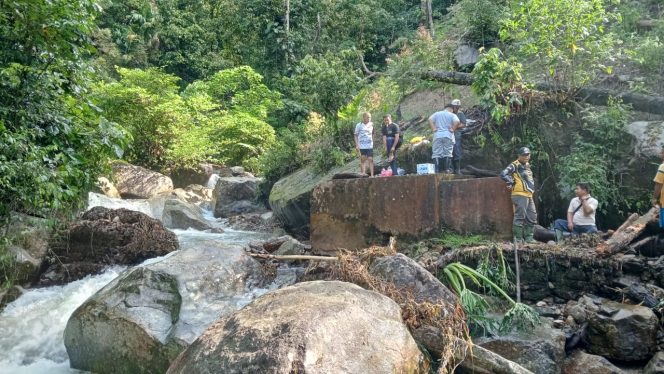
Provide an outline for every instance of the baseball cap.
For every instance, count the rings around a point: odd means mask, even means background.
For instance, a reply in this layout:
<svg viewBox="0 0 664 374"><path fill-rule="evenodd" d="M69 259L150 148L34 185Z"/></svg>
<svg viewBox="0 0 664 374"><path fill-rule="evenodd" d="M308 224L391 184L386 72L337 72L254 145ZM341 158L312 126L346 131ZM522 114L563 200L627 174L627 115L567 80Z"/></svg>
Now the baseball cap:
<svg viewBox="0 0 664 374"><path fill-rule="evenodd" d="M459 99L454 99L453 101L452 99L451 105L456 106L461 106L461 103Z"/></svg>

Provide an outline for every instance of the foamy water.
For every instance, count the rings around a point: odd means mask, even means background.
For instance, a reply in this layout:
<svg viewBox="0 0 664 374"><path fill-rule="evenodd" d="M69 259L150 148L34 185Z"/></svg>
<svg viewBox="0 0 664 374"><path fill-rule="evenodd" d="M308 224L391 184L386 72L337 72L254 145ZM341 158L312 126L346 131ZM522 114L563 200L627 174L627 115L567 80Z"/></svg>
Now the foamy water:
<svg viewBox="0 0 664 374"><path fill-rule="evenodd" d="M83 302L118 276L127 267L111 267L99 275L90 276L63 286L55 286L29 290L12 303L8 305L0 315L0 374L48 374L83 373L69 367L69 360L64 344L63 334L69 317ZM181 249L186 249L190 243L206 240L220 241L225 243L242 245L254 240L265 240L270 236L262 233L235 230L224 227L225 232L219 234L192 230L173 230L178 237ZM143 212L150 215L154 214L154 207L141 200L129 200L111 199L91 194L89 202L90 206L104 206L111 209L124 208ZM236 305L241 308L255 298L271 290L293 282L296 276L293 269L280 269L276 281L268 287L252 289L237 300ZM165 256L146 260L141 266L152 264L174 255L175 251ZM221 223L212 216L212 212L203 211L205 218L219 227Z"/></svg>
<svg viewBox="0 0 664 374"><path fill-rule="evenodd" d="M115 267L107 270L102 274L85 278L65 285L29 290L15 301L7 306L0 316L0 373L80 373L69 368L69 360L64 346L63 335L67 321L76 308L82 304L85 300L115 278L125 268Z"/></svg>

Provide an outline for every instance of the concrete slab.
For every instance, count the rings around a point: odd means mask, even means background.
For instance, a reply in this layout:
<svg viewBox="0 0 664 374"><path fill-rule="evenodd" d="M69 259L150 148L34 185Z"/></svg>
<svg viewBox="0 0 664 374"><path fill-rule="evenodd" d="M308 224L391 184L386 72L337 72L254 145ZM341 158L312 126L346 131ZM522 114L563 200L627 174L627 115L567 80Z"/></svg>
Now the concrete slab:
<svg viewBox="0 0 664 374"><path fill-rule="evenodd" d="M440 175L416 175L399 177L332 180L320 184L314 189L311 200L311 240L314 253L329 254L340 248L353 250L364 248L373 244L383 244L392 235L414 238L423 238L438 235L444 227L465 233L479 233L496 237L509 238L511 234L512 207L508 192L499 178L462 179Z"/></svg>

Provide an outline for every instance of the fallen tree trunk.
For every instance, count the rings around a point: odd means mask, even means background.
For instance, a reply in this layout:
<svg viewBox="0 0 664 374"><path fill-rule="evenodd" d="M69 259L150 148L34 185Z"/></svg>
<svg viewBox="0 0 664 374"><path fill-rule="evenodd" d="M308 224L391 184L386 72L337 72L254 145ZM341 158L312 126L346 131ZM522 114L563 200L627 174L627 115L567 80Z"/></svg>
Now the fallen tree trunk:
<svg viewBox="0 0 664 374"><path fill-rule="evenodd" d="M248 253L249 256L257 258L266 259L286 261L303 260L331 261L338 261L337 257L320 256L306 255L275 255L256 253Z"/></svg>
<svg viewBox="0 0 664 374"><path fill-rule="evenodd" d="M459 367L465 372L480 374L531 374L533 373L522 366L482 347L475 345L472 348L472 353L466 356L460 364ZM461 357L456 358L460 359Z"/></svg>
<svg viewBox="0 0 664 374"><path fill-rule="evenodd" d="M628 245L644 231L648 223L655 220L657 210L653 208L645 214L637 219L627 226L623 228L624 225L614 233L612 237L597 246L597 251L599 255L610 256L628 247Z"/></svg>
<svg viewBox="0 0 664 374"><path fill-rule="evenodd" d="M605 89L588 87L575 89L575 90L546 83L535 83L535 89L542 91L556 93L570 93L579 100L595 105L607 105L610 97L620 99L626 104L630 104L634 110L649 113L664 115L664 97L658 96L645 95L632 92L621 92ZM471 85L474 81L472 74L468 73L449 71L429 71L420 76L424 79L459 85Z"/></svg>
<svg viewBox="0 0 664 374"><path fill-rule="evenodd" d="M615 233L623 230L629 226L640 217L639 216L637 213L633 213L633 214L629 216L627 220L619 227L612 233Z"/></svg>

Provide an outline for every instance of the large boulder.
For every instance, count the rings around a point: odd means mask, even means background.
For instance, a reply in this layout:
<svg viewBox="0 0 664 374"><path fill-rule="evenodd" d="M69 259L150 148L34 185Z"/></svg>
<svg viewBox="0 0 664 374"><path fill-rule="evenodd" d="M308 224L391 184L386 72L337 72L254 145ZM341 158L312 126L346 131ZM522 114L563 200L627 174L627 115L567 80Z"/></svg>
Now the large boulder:
<svg viewBox="0 0 664 374"><path fill-rule="evenodd" d="M273 186L269 196L269 204L271 209L279 221L291 232L308 235L309 231L311 206L310 202L314 188L320 183L332 180L334 174L356 172L359 170L359 160L355 160L345 165L333 168L325 174L318 174L309 166L301 169L281 179ZM382 165L385 161L383 157L379 155L374 155L374 161L375 165Z"/></svg>
<svg viewBox="0 0 664 374"><path fill-rule="evenodd" d="M516 362L534 373L543 374L560 374L565 357L565 344L566 338L564 333L560 330L553 328L550 320L544 319L541 324L530 331L515 331L503 336L488 337L476 339L475 343L509 360Z"/></svg>
<svg viewBox="0 0 664 374"><path fill-rule="evenodd" d="M169 369L168 373L339 373L428 373L423 356L402 320L400 307L386 296L363 289L353 284L341 282L314 281L301 283L269 293L251 303L239 311L220 320L211 327L185 351L181 354Z"/></svg>
<svg viewBox="0 0 664 374"><path fill-rule="evenodd" d="M61 284L79 279L87 275L100 272L105 266L116 264L128 265L137 264L147 259L164 255L179 249L178 240L174 233L166 229L161 222L142 213L125 209L110 209L102 207L94 207L83 214L82 218L72 224L68 229L58 240L54 240L51 246L53 256L50 267L41 277L40 283L44 285Z"/></svg>
<svg viewBox="0 0 664 374"><path fill-rule="evenodd" d="M204 230L212 228L210 222L206 220L202 213L200 208L193 204L177 199L169 199L164 202L164 206L161 220L165 227L173 229L184 229L193 228L197 230Z"/></svg>
<svg viewBox="0 0 664 374"><path fill-rule="evenodd" d="M140 167L119 161L112 164L113 180L115 181L117 189L123 198L143 198L145 199L164 194L170 193L173 189L173 183L170 178L162 174Z"/></svg>
<svg viewBox="0 0 664 374"><path fill-rule="evenodd" d="M179 199L188 203L194 204L202 209L208 210L212 210L213 206L213 189L208 188L204 186L196 184L192 184L187 186L186 188L177 188L172 192Z"/></svg>
<svg viewBox="0 0 664 374"><path fill-rule="evenodd" d="M621 361L639 361L651 358L655 352L657 347L656 337L658 328L658 319L651 309L642 306L623 304L599 298L583 297L578 302L584 309L588 323L588 328L586 336L586 343L590 353Z"/></svg>
<svg viewBox="0 0 664 374"><path fill-rule="evenodd" d="M637 121L627 125L626 130L629 134L633 135L635 139L634 148L635 155L646 159L659 157L662 146L664 146L664 122L660 121Z"/></svg>
<svg viewBox="0 0 664 374"><path fill-rule="evenodd" d="M49 242L52 232L49 224L49 220L14 212L12 212L7 226L3 227L3 232L4 236L10 243L7 247L7 253L14 266L8 267L0 266L0 284L7 279L12 283L24 285L38 279L42 265L47 257L49 246Z"/></svg>
<svg viewBox="0 0 664 374"><path fill-rule="evenodd" d="M479 51L475 47L465 44L461 44L455 49L454 54L456 64L460 68L468 68L472 69L479 59L480 55Z"/></svg>
<svg viewBox="0 0 664 374"><path fill-rule="evenodd" d="M259 184L262 182L262 179L253 177L224 177L218 179L213 194L215 201L214 217L221 217L225 218L241 214L265 211L264 207L256 201Z"/></svg>
<svg viewBox="0 0 664 374"><path fill-rule="evenodd" d="M586 353L580 350L576 350L573 354L566 358L562 371L563 374L577 374L581 373L586 374L623 374L622 370L614 365L605 358L603 357Z"/></svg>
<svg viewBox="0 0 664 374"><path fill-rule="evenodd" d="M239 309L252 298L251 289L264 283L263 269L258 262L246 255L240 247L227 245L219 242L199 241L162 261L128 270L90 298L73 313L66 326L64 338L72 368L100 373L164 373L177 355L198 337L206 328L220 317Z"/></svg>
<svg viewBox="0 0 664 374"><path fill-rule="evenodd" d="M429 302L435 305L444 305L444 313L453 313L454 307L458 301L457 297L433 275L414 260L398 252L398 254L378 258L369 266L369 273L393 284L399 291L411 296L418 302ZM444 333L436 327L424 324L413 331L413 336L417 342L429 351L436 359L449 343Z"/></svg>

